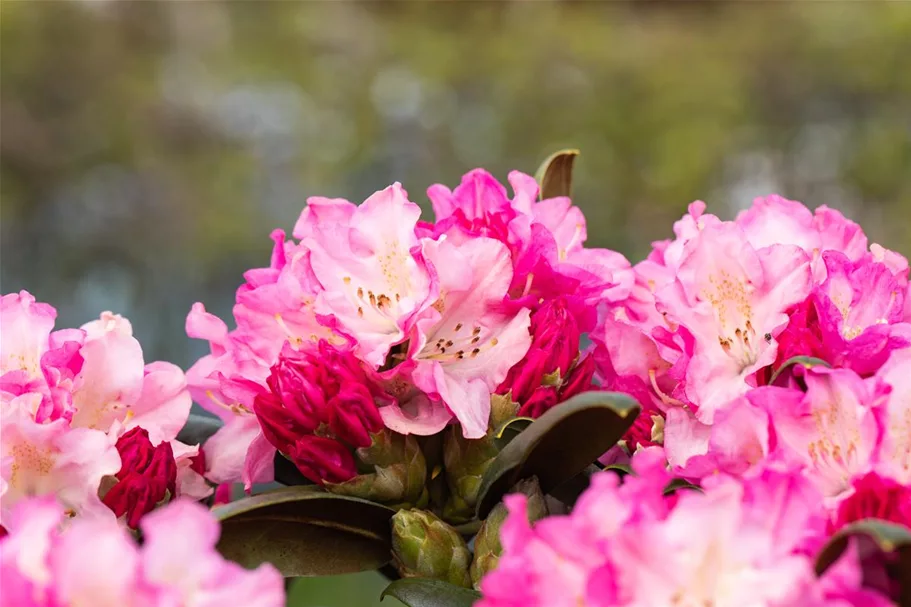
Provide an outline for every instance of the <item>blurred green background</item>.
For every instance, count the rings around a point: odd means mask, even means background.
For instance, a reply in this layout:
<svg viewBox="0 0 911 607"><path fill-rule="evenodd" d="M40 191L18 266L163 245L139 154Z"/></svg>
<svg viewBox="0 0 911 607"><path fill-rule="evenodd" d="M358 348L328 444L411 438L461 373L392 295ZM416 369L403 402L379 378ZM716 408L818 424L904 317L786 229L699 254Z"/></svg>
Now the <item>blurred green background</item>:
<svg viewBox="0 0 911 607"><path fill-rule="evenodd" d="M185 340L184 318L194 300L227 318L244 269L268 264L272 227L291 229L307 195L343 196L356 201L397 180L423 205L431 183L456 184L462 172L484 165L503 180L513 167L533 172L540 160L558 147L579 147L575 199L587 214L591 244L613 248L638 261L654 239L664 238L692 199L705 199L713 212L730 218L757 195L774 192L808 203L835 206L862 223L873 241L911 255L911 3L812 2L694 3L660 2L413 2L6 2L0 3L0 276L3 293L25 288L60 308L60 326L75 326L109 308L129 316L150 360L165 359L187 366L206 346ZM373 605L383 582L372 575L305 581L294 587L294 605L331 607Z"/></svg>

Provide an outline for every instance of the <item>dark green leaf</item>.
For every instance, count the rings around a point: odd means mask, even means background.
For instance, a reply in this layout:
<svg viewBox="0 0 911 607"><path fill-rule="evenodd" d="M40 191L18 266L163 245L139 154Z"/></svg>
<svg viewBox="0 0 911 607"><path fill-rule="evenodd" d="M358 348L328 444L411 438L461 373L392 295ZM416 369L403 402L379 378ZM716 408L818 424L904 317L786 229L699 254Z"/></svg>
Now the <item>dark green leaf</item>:
<svg viewBox="0 0 911 607"><path fill-rule="evenodd" d="M783 372L795 364L799 364L809 369L815 366L821 365L826 367L830 367L829 363L821 359L807 356L796 356L787 360L774 372L769 381L769 385L773 385L774 383Z"/></svg>
<svg viewBox="0 0 911 607"><path fill-rule="evenodd" d="M212 436L215 432L221 428L222 424L221 420L216 417L194 413L191 413L186 423L179 433L177 439L183 443L191 445L202 444Z"/></svg>
<svg viewBox="0 0 911 607"><path fill-rule="evenodd" d="M664 494L668 495L675 492L680 489L684 489L695 490L700 492L703 490L698 486L684 479L679 478L675 478L668 483L664 490Z"/></svg>
<svg viewBox="0 0 911 607"><path fill-rule="evenodd" d="M540 187L540 199L546 199L561 196L571 196L573 164L580 151L576 149L565 149L557 152L548 157L540 166L534 176Z"/></svg>
<svg viewBox="0 0 911 607"><path fill-rule="evenodd" d="M443 581L421 578L409 578L394 581L382 593L381 600L389 596L397 599L409 607L469 607L482 596L477 591L453 585Z"/></svg>
<svg viewBox="0 0 911 607"><path fill-rule="evenodd" d="M888 553L899 551L911 555L911 529L895 523L872 518L862 520L845 526L832 537L817 557L815 566L817 575L821 575L833 564L837 561L847 547L849 538L857 536L864 536L870 538L881 551ZM907 581L911 585L911 575Z"/></svg>
<svg viewBox="0 0 911 607"><path fill-rule="evenodd" d="M629 474L632 474L632 470L629 464L611 464L602 468L606 471L611 471L615 472L618 476L622 477Z"/></svg>
<svg viewBox="0 0 911 607"><path fill-rule="evenodd" d="M265 562L272 563L287 577L330 575L377 569L390 562L391 538L390 520L394 511L384 506L356 498L327 493L317 486L297 486L284 488L242 499L213 509L213 513L223 526L218 549L227 558L249 568Z"/></svg>
<svg viewBox="0 0 911 607"><path fill-rule="evenodd" d="M305 477L296 466L281 453L277 451L274 460L274 474L276 482L289 486L306 485L313 485L314 483Z"/></svg>
<svg viewBox="0 0 911 607"><path fill-rule="evenodd" d="M580 394L551 409L531 424L506 446L493 461L482 478L477 507L478 517L483 519L518 480L534 475L538 477L542 491L546 493L580 473L619 440L634 421L640 410L638 403L627 395L619 393L594 391Z"/></svg>
<svg viewBox="0 0 911 607"><path fill-rule="evenodd" d="M525 417L517 417L506 422L497 429L494 435L495 443L498 449L502 450L510 442L521 432L531 424L535 420Z"/></svg>
<svg viewBox="0 0 911 607"><path fill-rule="evenodd" d="M578 498L588 487L590 483L591 476L601 471L601 468L595 464L591 464L579 474L563 482L549 492L550 496L558 500L564 505L570 508L574 505Z"/></svg>

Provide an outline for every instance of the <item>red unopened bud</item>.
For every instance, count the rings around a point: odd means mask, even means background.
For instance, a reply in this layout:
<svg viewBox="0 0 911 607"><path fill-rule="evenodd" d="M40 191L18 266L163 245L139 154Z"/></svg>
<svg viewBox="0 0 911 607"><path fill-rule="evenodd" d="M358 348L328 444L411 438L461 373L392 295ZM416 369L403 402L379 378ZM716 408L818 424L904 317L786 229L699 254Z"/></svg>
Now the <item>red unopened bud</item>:
<svg viewBox="0 0 911 607"><path fill-rule="evenodd" d="M341 483L354 477L357 473L355 461L350 449L338 441L330 438L311 435L302 435L294 444L289 447L287 454L289 458L298 468L305 477L318 484L325 482L334 483Z"/></svg>
<svg viewBox="0 0 911 607"><path fill-rule="evenodd" d="M518 416L521 417L537 418L558 403L557 390L555 386L540 386L525 403L522 404L518 411Z"/></svg>
<svg viewBox="0 0 911 607"><path fill-rule="evenodd" d="M593 380L595 369L595 362L593 356L589 355L582 359L571 369L569 373L563 381L560 388L560 402L564 401L576 395L593 389L594 384Z"/></svg>
<svg viewBox="0 0 911 607"><path fill-rule="evenodd" d="M532 343L526 356L510 369L505 380L497 389L497 394L506 394L510 392L513 401L522 403L531 398L536 389L544 383L546 376L557 374L562 378L566 377L574 360L579 356L580 332L574 316L570 313L566 299L561 297L545 303L532 314L530 329L532 336Z"/></svg>
<svg viewBox="0 0 911 607"><path fill-rule="evenodd" d="M361 384L355 384L348 386L343 386L339 393L330 401L329 406L331 412L329 426L333 433L339 438L356 447L363 448L369 447L372 443L371 433L377 432L383 428L383 422L373 398L369 391Z"/></svg>
<svg viewBox="0 0 911 607"><path fill-rule="evenodd" d="M170 443L163 442L153 448L146 430L136 427L117 439L116 447L121 457L121 468L115 476L119 480L104 496L103 501L118 517L125 516L127 525L136 530L139 519L167 497L175 495L177 469Z"/></svg>

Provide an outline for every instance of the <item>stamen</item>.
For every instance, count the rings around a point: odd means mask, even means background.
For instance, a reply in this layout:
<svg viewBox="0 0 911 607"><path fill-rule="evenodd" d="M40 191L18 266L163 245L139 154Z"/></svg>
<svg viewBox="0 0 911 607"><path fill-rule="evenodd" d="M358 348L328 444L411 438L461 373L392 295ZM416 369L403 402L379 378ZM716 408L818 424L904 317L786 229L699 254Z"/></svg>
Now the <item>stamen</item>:
<svg viewBox="0 0 911 607"><path fill-rule="evenodd" d="M654 390L659 397L665 404L681 406L685 406L685 403L668 395L658 386L656 376L656 371L650 368L649 373L650 382Z"/></svg>

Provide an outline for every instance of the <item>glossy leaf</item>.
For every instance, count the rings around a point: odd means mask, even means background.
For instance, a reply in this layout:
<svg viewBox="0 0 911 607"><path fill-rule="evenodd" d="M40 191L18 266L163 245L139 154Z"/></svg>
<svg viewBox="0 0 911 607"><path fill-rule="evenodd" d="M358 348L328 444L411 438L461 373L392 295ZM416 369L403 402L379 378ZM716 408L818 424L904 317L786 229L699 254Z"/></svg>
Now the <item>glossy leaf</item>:
<svg viewBox="0 0 911 607"><path fill-rule="evenodd" d="M857 536L864 536L870 538L881 551L889 553L899 551L907 554L911 558L911 529L899 524L877 519L866 519L847 525L834 535L818 555L815 566L817 575L822 575L831 565L835 563L847 548L849 538Z"/></svg>
<svg viewBox="0 0 911 607"><path fill-rule="evenodd" d="M303 475L294 463L285 457L282 453L277 451L274 458L274 475L276 482L289 486L306 485L313 485L314 483Z"/></svg>
<svg viewBox="0 0 911 607"><path fill-rule="evenodd" d="M178 434L177 439L186 444L191 445L202 444L218 431L222 426L221 420L213 416L195 413L191 413L188 418L187 422Z"/></svg>
<svg viewBox="0 0 911 607"><path fill-rule="evenodd" d="M384 590L381 596L381 600L388 596L397 599L409 607L470 607L482 596L477 591L453 585L442 581L422 578L408 578L395 581Z"/></svg>
<svg viewBox="0 0 911 607"><path fill-rule="evenodd" d="M533 418L523 417L518 417L510 420L503 424L495 431L494 438L496 446L501 450L533 422Z"/></svg>
<svg viewBox="0 0 911 607"><path fill-rule="evenodd" d="M546 199L561 196L571 196L573 163L579 154L579 149L565 149L557 152L548 157L540 166L534 176L540 187L540 199Z"/></svg>
<svg viewBox="0 0 911 607"><path fill-rule="evenodd" d="M542 490L546 493L580 473L618 441L632 424L640 410L638 403L627 395L619 393L594 391L580 394L552 408L532 423L506 446L491 463L482 479L477 508L478 517L483 519L510 488L521 479L534 475L538 477Z"/></svg>
<svg viewBox="0 0 911 607"><path fill-rule="evenodd" d="M391 560L391 535L390 520L394 511L384 506L356 498L331 494L316 486L295 486L268 492L239 500L213 509L213 513L220 522L222 529L218 549L227 558L249 568L265 562L272 563L287 577L333 575L381 568Z"/></svg>
<svg viewBox="0 0 911 607"><path fill-rule="evenodd" d="M809 369L815 366L821 365L826 367L830 367L829 363L821 359L807 356L795 356L785 361L781 365L772 375L769 381L769 385L773 385L774 383L783 372L794 365L799 364Z"/></svg>

